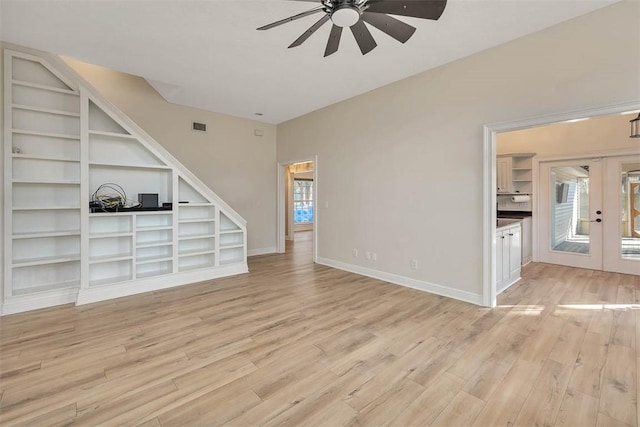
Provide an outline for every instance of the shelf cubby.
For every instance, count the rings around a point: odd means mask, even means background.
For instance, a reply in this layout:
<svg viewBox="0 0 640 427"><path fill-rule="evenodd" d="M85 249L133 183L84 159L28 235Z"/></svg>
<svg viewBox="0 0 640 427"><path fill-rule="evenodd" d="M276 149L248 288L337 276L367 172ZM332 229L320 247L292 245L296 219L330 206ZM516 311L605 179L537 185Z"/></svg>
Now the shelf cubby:
<svg viewBox="0 0 640 427"><path fill-rule="evenodd" d="M89 286L99 286L131 280L133 279L133 273L132 262L129 258L122 260L116 260L108 262L92 264L89 270Z"/></svg>
<svg viewBox="0 0 640 427"><path fill-rule="evenodd" d="M211 220L200 220L196 222L180 222L179 227L178 234L180 239L190 237L204 236L211 235L215 235L215 222Z"/></svg>
<svg viewBox="0 0 640 427"><path fill-rule="evenodd" d="M29 106L46 111L59 111L74 115L79 117L80 112L79 108L78 95L73 92L63 92L50 87L39 85L20 82L14 82L12 87L13 101L14 105L23 106Z"/></svg>
<svg viewBox="0 0 640 427"><path fill-rule="evenodd" d="M77 236L61 236L57 237L42 237L30 239L17 239L13 240L12 251L13 265L22 265L38 263L55 263L57 259L79 259L80 249L80 238Z"/></svg>
<svg viewBox="0 0 640 427"><path fill-rule="evenodd" d="M244 247L240 246L236 247L228 248L225 249L221 247L219 255L220 259L220 265L232 264L234 263L243 262L244 258Z"/></svg>
<svg viewBox="0 0 640 427"><path fill-rule="evenodd" d="M163 245L147 247L141 247L137 248L136 253L136 263L144 263L170 258L173 256L173 247L171 243L168 243Z"/></svg>
<svg viewBox="0 0 640 427"><path fill-rule="evenodd" d="M184 256L179 257L178 266L178 271L189 271L198 269L207 268L211 267L215 265L215 253L211 252L209 253L195 254Z"/></svg>
<svg viewBox="0 0 640 427"><path fill-rule="evenodd" d="M55 182L80 184L80 162L59 161L48 159L32 159L24 157L18 157L14 156L12 162L13 182Z"/></svg>
<svg viewBox="0 0 640 427"><path fill-rule="evenodd" d="M196 220L204 220L208 219L213 220L215 219L215 207L208 205L194 205L184 204L179 206L179 221L184 222Z"/></svg>
<svg viewBox="0 0 640 427"><path fill-rule="evenodd" d="M182 239L179 242L179 248L178 252L180 256L185 255L195 254L207 252L213 252L215 249L215 238L211 237L198 237L200 238Z"/></svg>
<svg viewBox="0 0 640 427"><path fill-rule="evenodd" d="M89 245L90 261L105 260L103 259L129 257L133 256L133 249L131 236L119 236L115 237L107 237L100 239L91 239Z"/></svg>
<svg viewBox="0 0 640 427"><path fill-rule="evenodd" d="M38 61L23 58L15 56L11 58L11 80L16 80L27 83L35 84L55 89L59 89L67 91L72 91L72 89Z"/></svg>
<svg viewBox="0 0 640 427"><path fill-rule="evenodd" d="M41 206L57 206L62 208L69 207L76 207L80 205L80 189L79 185L70 185L55 183L42 183L38 185L34 185L27 183L14 183L12 192L13 200L13 206L23 208L33 208Z"/></svg>
<svg viewBox="0 0 640 427"><path fill-rule="evenodd" d="M136 268L136 278L145 278L163 275L172 273L172 258L164 260L153 262L138 264Z"/></svg>
<svg viewBox="0 0 640 427"><path fill-rule="evenodd" d="M172 227L172 213L167 213L163 211L156 211L158 212L141 213L137 214L136 219L136 228L140 230L144 230L160 228Z"/></svg>
<svg viewBox="0 0 640 427"><path fill-rule="evenodd" d="M89 230L91 236L106 234L112 234L131 233L133 229L132 224L132 215L115 215L108 213L103 215L99 214L94 215L90 215Z"/></svg>
<svg viewBox="0 0 640 427"><path fill-rule="evenodd" d="M61 114L52 110L50 111L45 111L37 109L27 109L16 107L12 109L12 127L15 129L21 129L49 134L75 135L79 136L80 128L80 118L74 116Z"/></svg>
<svg viewBox="0 0 640 427"><path fill-rule="evenodd" d="M172 229L162 229L164 230L142 231L138 231L136 234L136 247L146 247L159 246L167 244L172 242Z"/></svg>
<svg viewBox="0 0 640 427"><path fill-rule="evenodd" d="M79 210L67 210L47 211L49 210L17 211L13 211L12 226L14 235L21 235L33 233L47 233L66 232L70 230L80 230L80 211Z"/></svg>
<svg viewBox="0 0 640 427"><path fill-rule="evenodd" d="M34 292L39 292L47 290L59 289L78 286L80 274L80 262L76 260L54 264L47 264L31 266L15 267L12 270L12 295L23 295Z"/></svg>

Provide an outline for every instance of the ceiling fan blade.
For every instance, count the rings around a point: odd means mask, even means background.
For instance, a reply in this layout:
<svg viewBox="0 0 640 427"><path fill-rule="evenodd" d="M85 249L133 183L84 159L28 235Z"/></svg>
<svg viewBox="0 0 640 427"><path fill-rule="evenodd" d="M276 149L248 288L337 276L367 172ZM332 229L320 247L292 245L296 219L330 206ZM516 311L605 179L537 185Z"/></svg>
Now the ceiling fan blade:
<svg viewBox="0 0 640 427"><path fill-rule="evenodd" d="M257 28L257 30L265 30L270 29L283 24L305 17L314 14L318 12L324 11L324 6L320 6L320 7L309 10L289 17L272 23L261 27Z"/></svg>
<svg viewBox="0 0 640 427"><path fill-rule="evenodd" d="M367 54L377 46L377 44L373 38L371 34L367 28L363 20L361 18L357 23L350 27L351 30L358 44L363 55Z"/></svg>
<svg viewBox="0 0 640 427"><path fill-rule="evenodd" d="M366 3L369 7L365 10L372 13L380 13L404 16L435 20L439 19L445 9L447 0L370 0Z"/></svg>
<svg viewBox="0 0 640 427"><path fill-rule="evenodd" d="M334 53L338 50L340 40L342 32L342 27L337 26L333 24L331 31L327 44L325 52L324 57L326 57Z"/></svg>
<svg viewBox="0 0 640 427"><path fill-rule="evenodd" d="M316 31L325 23L330 19L330 15L325 15L319 20L314 24L289 46L289 48L295 47L301 45L305 41Z"/></svg>
<svg viewBox="0 0 640 427"><path fill-rule="evenodd" d="M416 28L409 25L388 15L368 12L365 11L362 15L362 19L376 28L382 31L402 43L405 43L413 35L416 30Z"/></svg>

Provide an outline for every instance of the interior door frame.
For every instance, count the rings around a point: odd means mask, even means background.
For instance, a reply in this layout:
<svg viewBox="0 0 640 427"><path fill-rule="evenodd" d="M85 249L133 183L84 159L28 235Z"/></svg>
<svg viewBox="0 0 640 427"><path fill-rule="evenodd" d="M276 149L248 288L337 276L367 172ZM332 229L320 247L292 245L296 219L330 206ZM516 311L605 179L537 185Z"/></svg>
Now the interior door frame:
<svg viewBox="0 0 640 427"><path fill-rule="evenodd" d="M286 166L297 163L313 162L314 166L313 173L313 177L314 183L313 187L314 209L314 215L312 245L312 261L317 264L317 255L319 220L318 187L318 156L315 155L310 158L305 158L297 160L282 162L277 162L277 200L276 247L276 253L285 253L286 245L285 237L286 231L286 208L285 174Z"/></svg>
<svg viewBox="0 0 640 427"><path fill-rule="evenodd" d="M588 118L628 113L640 110L640 100L589 109L565 112L513 121L483 125L483 132L483 223L482 266L482 301L484 306L495 307L497 303L496 284L496 270L495 266L496 256L496 222L497 216L496 209L497 201L495 188L497 184L496 177L496 137L498 133L525 129ZM533 209L537 209L537 184L534 180L533 187ZM537 222L534 217L532 225L532 236L537 235ZM536 240L534 240L533 260L537 261Z"/></svg>

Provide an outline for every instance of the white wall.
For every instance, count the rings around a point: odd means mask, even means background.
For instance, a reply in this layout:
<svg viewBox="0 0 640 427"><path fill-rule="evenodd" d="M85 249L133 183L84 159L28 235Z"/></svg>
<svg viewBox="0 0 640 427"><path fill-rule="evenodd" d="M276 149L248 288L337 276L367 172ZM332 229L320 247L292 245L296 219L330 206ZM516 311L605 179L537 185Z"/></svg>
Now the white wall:
<svg viewBox="0 0 640 427"><path fill-rule="evenodd" d="M0 120L2 132L0 132L0 147L3 147L0 157L2 157L2 161L0 161L0 186L3 190L3 194L0 198L0 237L2 237L2 245L4 245L4 159L4 135L5 131L4 116L4 54L3 52L4 48L2 43L0 43ZM3 301L4 289L4 248L0 257L0 301Z"/></svg>
<svg viewBox="0 0 640 427"><path fill-rule="evenodd" d="M548 126L503 133L497 135L497 154L530 152L537 153L537 158L559 157L595 153L604 153L613 151L634 149L640 153L640 139L629 138L630 132L630 120L637 117L637 113L596 118L580 122L556 124Z"/></svg>
<svg viewBox="0 0 640 427"><path fill-rule="evenodd" d="M483 124L511 121L632 101L640 99L640 2L622 2L556 26L373 91L279 125L277 160L284 163L318 154L318 256L324 262L370 273L374 270L395 281L476 301L482 289L482 152ZM377 252L377 261L352 256L352 248ZM418 259L419 270L410 270L410 258Z"/></svg>
<svg viewBox="0 0 640 427"><path fill-rule="evenodd" d="M65 58L66 62L98 91L133 120L242 216L247 220L249 254L275 252L276 196L276 134L274 125L168 103L142 78ZM207 124L207 133L199 133L191 130L192 120ZM255 129L262 130L263 136L254 135Z"/></svg>

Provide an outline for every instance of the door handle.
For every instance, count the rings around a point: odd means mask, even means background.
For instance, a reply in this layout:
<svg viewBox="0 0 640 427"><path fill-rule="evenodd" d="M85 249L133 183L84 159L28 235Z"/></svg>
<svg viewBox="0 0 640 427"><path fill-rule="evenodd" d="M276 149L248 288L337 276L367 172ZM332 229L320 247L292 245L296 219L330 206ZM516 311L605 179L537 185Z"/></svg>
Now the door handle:
<svg viewBox="0 0 640 427"><path fill-rule="evenodd" d="M598 218L589 222L595 222L599 223L603 221L602 220L601 218Z"/></svg>

